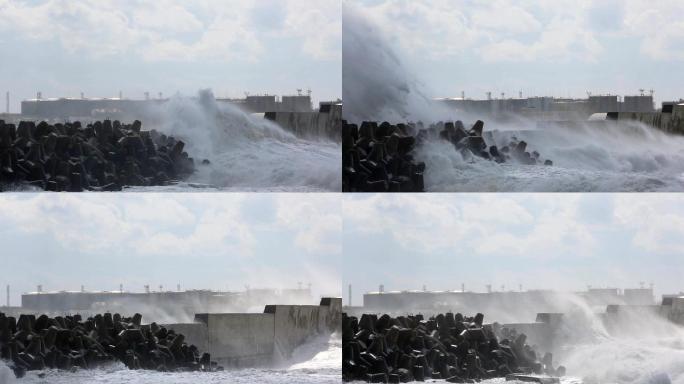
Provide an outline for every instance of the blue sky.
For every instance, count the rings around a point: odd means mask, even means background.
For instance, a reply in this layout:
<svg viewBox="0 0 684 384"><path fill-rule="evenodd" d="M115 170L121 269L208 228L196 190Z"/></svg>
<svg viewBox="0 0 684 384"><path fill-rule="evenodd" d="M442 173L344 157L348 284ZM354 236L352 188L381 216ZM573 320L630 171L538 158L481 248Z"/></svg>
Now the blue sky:
<svg viewBox="0 0 684 384"><path fill-rule="evenodd" d="M312 284L314 295L340 295L341 277L341 201L332 194L245 194L237 193L223 194L123 193L119 194L1 194L0 199L0 241L2 248L0 282L3 292L7 283L12 286L12 305L19 305L21 292L34 291L39 283L46 290L79 290L81 285L91 290L118 290L120 282L128 291L143 291L146 284L174 289L179 282L183 289L199 289L244 290L245 285L252 287L295 288L299 282Z"/></svg>
<svg viewBox="0 0 684 384"><path fill-rule="evenodd" d="M360 305L363 292L377 291L379 284L384 284L386 290L422 289L423 283L431 290L460 289L463 282L468 290L484 292L486 283L497 289L517 289L520 283L524 289L555 289L567 291L585 290L587 286L602 287L632 288L653 283L657 294L682 292L684 288L681 277L684 273L684 197L678 194L448 194L344 195L343 267L344 301L347 302L347 284L353 284L354 305Z"/></svg>
<svg viewBox="0 0 684 384"><path fill-rule="evenodd" d="M295 94L297 89L312 88L312 96L316 101L341 98L341 5L339 0L251 0L200 0L189 2L177 0L144 1L140 0L50 0L32 1L0 0L0 51L4 53L0 80L3 113L5 91L11 91L11 111L18 112L21 99L32 98L41 90L43 97L80 97L80 91L91 97L117 97L120 89L127 98L143 98L146 91L155 96L160 92L167 96L177 92L193 95L201 88L212 88L217 96L244 97L244 93Z"/></svg>
<svg viewBox="0 0 684 384"><path fill-rule="evenodd" d="M484 98L489 90L495 98L505 91L506 97L517 97L519 90L525 95L543 95L561 97L586 97L586 93L630 95L638 94L640 89L654 89L656 101L684 98L684 77L678 75L684 62L684 2L677 0L553 0L345 0L344 4L366 15L387 36L406 64L436 97L459 97L464 90L467 97Z"/></svg>

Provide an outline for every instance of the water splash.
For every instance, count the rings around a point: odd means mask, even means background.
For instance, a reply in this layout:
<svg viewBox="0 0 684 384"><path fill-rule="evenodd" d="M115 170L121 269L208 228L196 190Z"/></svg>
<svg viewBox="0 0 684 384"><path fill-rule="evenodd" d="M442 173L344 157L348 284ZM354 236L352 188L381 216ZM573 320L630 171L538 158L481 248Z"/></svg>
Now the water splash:
<svg viewBox="0 0 684 384"><path fill-rule="evenodd" d="M218 104L210 90L202 90L197 98L175 96L166 103L152 108L149 112L152 123L145 126L178 137L186 142L186 150L194 157L198 170L187 182L178 187L182 190L195 186L201 186L225 190L337 191L341 190L341 178L340 174L341 152L340 145L324 138L308 140L299 138L270 121L253 116L231 105ZM210 164L201 165L203 159L209 160Z"/></svg>

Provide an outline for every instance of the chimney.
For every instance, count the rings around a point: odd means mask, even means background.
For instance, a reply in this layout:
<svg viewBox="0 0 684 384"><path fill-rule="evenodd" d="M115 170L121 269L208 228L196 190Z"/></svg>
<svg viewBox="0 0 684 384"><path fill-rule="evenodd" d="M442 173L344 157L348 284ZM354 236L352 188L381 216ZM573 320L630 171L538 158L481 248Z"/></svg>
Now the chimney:
<svg viewBox="0 0 684 384"><path fill-rule="evenodd" d="M83 99L85 99L84 94L84 92L81 92L80 94L80 98Z"/></svg>
<svg viewBox="0 0 684 384"><path fill-rule="evenodd" d="M149 285L145 285L144 287L145 289L145 293L149 294L150 292L150 287Z"/></svg>
<svg viewBox="0 0 684 384"><path fill-rule="evenodd" d="M352 304L352 286L350 283L348 286L348 304L351 308ZM9 285L8 288L9 290Z"/></svg>
<svg viewBox="0 0 684 384"><path fill-rule="evenodd" d="M37 93L37 100L41 100L42 98L42 94L39 90Z"/></svg>
<svg viewBox="0 0 684 384"><path fill-rule="evenodd" d="M81 285L80 291L81 293L85 292L85 290L84 285Z"/></svg>
<svg viewBox="0 0 684 384"><path fill-rule="evenodd" d="M119 94L119 99L122 100L123 99L122 92L120 89Z"/></svg>
<svg viewBox="0 0 684 384"><path fill-rule="evenodd" d="M9 114L10 112L10 93L8 90L6 93L6 113Z"/></svg>
<svg viewBox="0 0 684 384"><path fill-rule="evenodd" d="M10 305L10 287L9 283L6 287L6 305L9 309Z"/></svg>
<svg viewBox="0 0 684 384"><path fill-rule="evenodd" d="M42 285L38 285L37 287L37 291L38 293L42 293Z"/></svg>
<svg viewBox="0 0 684 384"><path fill-rule="evenodd" d="M379 293L384 293L384 286L385 285L381 284L379 286Z"/></svg>
<svg viewBox="0 0 684 384"><path fill-rule="evenodd" d="M465 292L465 285L463 282L461 285L461 291L464 292Z"/></svg>
<svg viewBox="0 0 684 384"><path fill-rule="evenodd" d="M121 284L120 283L119 288L120 293L123 293L123 284Z"/></svg>

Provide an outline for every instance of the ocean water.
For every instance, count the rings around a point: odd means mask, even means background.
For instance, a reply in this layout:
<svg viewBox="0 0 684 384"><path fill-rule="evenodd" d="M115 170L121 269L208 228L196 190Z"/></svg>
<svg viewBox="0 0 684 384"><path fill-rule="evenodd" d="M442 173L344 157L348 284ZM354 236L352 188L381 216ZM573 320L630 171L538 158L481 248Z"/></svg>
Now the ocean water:
<svg viewBox="0 0 684 384"><path fill-rule="evenodd" d="M153 129L181 140L185 143L185 151L195 160L196 172L184 181L166 186L142 187L126 187L123 191L136 192L203 192L230 191L253 192L341 192L341 144L321 135L320 137L313 133L306 139L300 138L260 115L249 114L232 105L217 102L210 90L201 90L196 97L173 96L167 103L151 106L143 112L143 130ZM32 187L19 185L12 189L18 191L33 191ZM208 160L210 164L202 164L203 160Z"/></svg>
<svg viewBox="0 0 684 384"><path fill-rule="evenodd" d="M187 180L175 185L162 187L128 188L129 191L309 191L341 191L341 144L324 137L300 138L258 115L251 115L231 105L218 104L210 90L202 90L196 98L174 97L168 102L147 110L149 124L144 123L144 129L154 129L182 140L186 143L185 149L195 160L197 171ZM209 160L210 164L202 165L204 159Z"/></svg>
<svg viewBox="0 0 684 384"><path fill-rule="evenodd" d="M417 160L425 162L427 167L424 174L425 190L435 192L545 192L549 191L596 192L684 191L684 137L671 135L635 122L607 127L583 126L572 129L536 130L536 122L520 120L503 126L482 116L464 114L432 101L433 96L439 96L420 76L431 68L421 68L405 58L412 52L405 52L395 43L402 37L391 35L352 3L343 6L343 78L344 117L348 122L359 124L363 121L401 123L421 121L427 126L434 122L462 120L468 128L479 118L485 121L485 132L499 131L494 138L506 143L506 136L513 135L527 142L530 151L537 150L543 158L554 161L553 167L524 165L511 163L501 164L478 158L465 158L449 143L439 140L432 140L417 148L414 155Z"/></svg>
<svg viewBox="0 0 684 384"><path fill-rule="evenodd" d="M441 140L431 140L416 149L416 160L426 162L425 183L427 191L478 191L501 192L505 191L526 192L621 192L684 191L684 137L670 135L638 122L602 127L589 126L574 128L559 128L544 130L501 130L494 132L494 143L501 147L515 137L528 143L528 151L538 151L543 159L553 160L553 166L531 165L510 162L502 164L479 158L465 157L449 143Z"/></svg>
<svg viewBox="0 0 684 384"><path fill-rule="evenodd" d="M123 383L138 384L192 384L196 383L213 384L236 383L263 383L268 384L301 383L333 383L337 384L341 382L341 340L338 334L317 337L296 349L291 358L274 368L258 368L234 370L228 370L221 372L201 372L165 373L153 371L129 370L122 364L118 363L106 368L71 372L48 370L41 372L28 372L23 379L16 379L7 366L0 362L0 384L19 384L23 383L40 384L65 384L88 383L117 384Z"/></svg>

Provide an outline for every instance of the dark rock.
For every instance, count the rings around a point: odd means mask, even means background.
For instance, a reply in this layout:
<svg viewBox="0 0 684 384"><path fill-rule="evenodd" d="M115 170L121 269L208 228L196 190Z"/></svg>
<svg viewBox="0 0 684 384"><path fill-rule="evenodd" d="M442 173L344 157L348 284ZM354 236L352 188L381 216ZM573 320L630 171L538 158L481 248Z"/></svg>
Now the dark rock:
<svg viewBox="0 0 684 384"><path fill-rule="evenodd" d="M19 315L19 321L0 313L0 358L6 361L17 377L22 377L27 370L42 370L46 368L67 370L96 368L102 364L121 360L129 369L156 369L164 371L210 371L223 370L212 359L208 353L200 354L196 347L187 345L182 334L167 331L157 325L141 325L142 318L139 314L129 317L107 313L83 320L79 315L50 318L46 316Z"/></svg>
<svg viewBox="0 0 684 384"><path fill-rule="evenodd" d="M18 128L4 122L0 123L0 190L15 188L13 184L23 184L50 191L107 191L118 190L127 185L165 185L187 177L194 171L194 162L184 150L184 143L174 138L142 130L142 123L137 120L128 126L117 121L104 120L95 122L84 127L78 122L51 125L42 121L36 126L33 122L21 121Z"/></svg>
<svg viewBox="0 0 684 384"><path fill-rule="evenodd" d="M484 315L478 313L475 317L466 317L460 314L441 314L425 320L420 314L393 318L388 315L363 314L361 318L351 317L344 313L342 319L342 347L343 351L342 372L343 381L392 382L392 383L443 379L451 383L473 382L491 378L502 378L513 373L541 372L543 368L548 375L566 373L562 366L554 371L552 357L549 353L539 362L534 349L525 343L526 337L497 324L484 325ZM499 342L498 335L508 335L516 340L509 346L508 338Z"/></svg>

